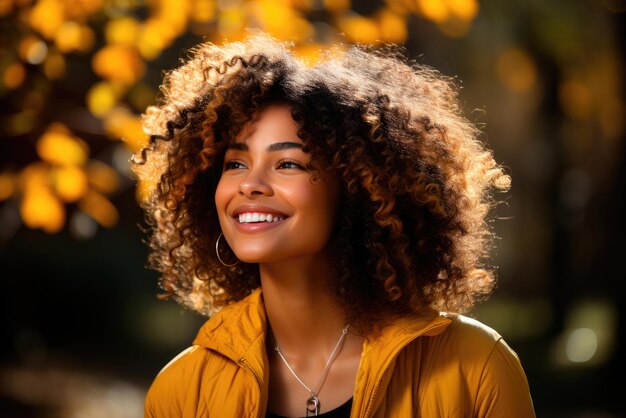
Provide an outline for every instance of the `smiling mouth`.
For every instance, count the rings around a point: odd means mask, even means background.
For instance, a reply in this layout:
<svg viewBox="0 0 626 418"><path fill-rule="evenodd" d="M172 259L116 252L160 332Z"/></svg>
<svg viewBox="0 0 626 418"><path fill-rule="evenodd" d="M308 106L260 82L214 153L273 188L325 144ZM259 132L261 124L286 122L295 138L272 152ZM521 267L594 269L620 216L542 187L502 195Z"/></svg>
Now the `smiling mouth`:
<svg viewBox="0 0 626 418"><path fill-rule="evenodd" d="M281 216L273 214L268 213L252 212L246 212L238 214L238 219L239 223L243 224L256 223L269 223L278 222L286 218L286 216Z"/></svg>

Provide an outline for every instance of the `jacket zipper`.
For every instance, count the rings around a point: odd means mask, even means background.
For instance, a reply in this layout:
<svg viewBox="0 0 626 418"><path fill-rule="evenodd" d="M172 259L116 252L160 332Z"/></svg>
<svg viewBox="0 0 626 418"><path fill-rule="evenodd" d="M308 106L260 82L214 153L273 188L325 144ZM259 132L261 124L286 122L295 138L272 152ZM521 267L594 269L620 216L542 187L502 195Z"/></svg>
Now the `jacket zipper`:
<svg viewBox="0 0 626 418"><path fill-rule="evenodd" d="M249 366L245 358L241 357L237 362L237 365L242 368L250 372L254 377L257 383L257 389L259 392L259 399L260 397L260 392L261 380L260 378L254 370L254 369ZM256 415L260 417L261 412L257 405L258 412Z"/></svg>
<svg viewBox="0 0 626 418"><path fill-rule="evenodd" d="M369 418L372 412L373 406L374 403L377 397L382 381L382 379L378 381L374 387L371 397L364 415L363 418Z"/></svg>
<svg viewBox="0 0 626 418"><path fill-rule="evenodd" d="M383 378L382 378L377 381L374 387L364 415L363 414L363 418L369 418L372 413L373 406L376 399L381 386ZM425 329L418 335L408 341L403 347L403 349L407 345L411 343L416 339L433 329L437 328L440 325L435 325L429 327ZM386 370L389 366L389 364L386 364L383 370ZM397 353L394 357L397 357ZM400 349L398 353L402 350Z"/></svg>

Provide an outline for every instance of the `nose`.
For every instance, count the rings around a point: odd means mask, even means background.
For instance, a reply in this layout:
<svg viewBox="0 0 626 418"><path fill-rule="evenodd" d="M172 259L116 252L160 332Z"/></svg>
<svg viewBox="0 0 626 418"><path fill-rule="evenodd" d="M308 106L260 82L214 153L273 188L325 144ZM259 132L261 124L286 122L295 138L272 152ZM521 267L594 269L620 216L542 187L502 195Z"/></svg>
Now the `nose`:
<svg viewBox="0 0 626 418"><path fill-rule="evenodd" d="M263 174L258 170L251 170L245 178L243 178L239 185L239 194L248 198L254 198L260 196L269 196L273 195L273 189Z"/></svg>

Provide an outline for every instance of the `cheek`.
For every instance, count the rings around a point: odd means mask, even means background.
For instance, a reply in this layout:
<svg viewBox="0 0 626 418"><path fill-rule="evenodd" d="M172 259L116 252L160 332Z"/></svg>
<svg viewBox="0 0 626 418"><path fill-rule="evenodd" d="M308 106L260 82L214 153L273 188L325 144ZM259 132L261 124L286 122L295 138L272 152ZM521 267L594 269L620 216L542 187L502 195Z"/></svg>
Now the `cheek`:
<svg viewBox="0 0 626 418"><path fill-rule="evenodd" d="M316 225L318 233L325 236L331 235L334 228L338 209L338 195L337 188L323 184L308 190L310 191L306 197L309 209L308 212L311 219L315 219L314 225Z"/></svg>
<svg viewBox="0 0 626 418"><path fill-rule="evenodd" d="M230 198L229 189L227 183L220 180L217 186L215 193L214 200L217 211L220 224L222 224L225 219L226 215L226 209Z"/></svg>

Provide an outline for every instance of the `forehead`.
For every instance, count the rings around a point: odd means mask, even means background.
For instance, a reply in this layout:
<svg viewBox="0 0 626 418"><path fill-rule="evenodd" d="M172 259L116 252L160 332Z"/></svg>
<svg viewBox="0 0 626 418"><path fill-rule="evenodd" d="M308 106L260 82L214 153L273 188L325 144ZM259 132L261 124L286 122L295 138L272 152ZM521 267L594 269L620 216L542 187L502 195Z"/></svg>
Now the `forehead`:
<svg viewBox="0 0 626 418"><path fill-rule="evenodd" d="M267 144L268 143L288 141L302 143L302 141L297 134L298 128L297 124L291 115L291 108L287 105L270 105L258 111L254 116L252 120L245 125L235 139L234 143L245 143L249 145L253 145L253 143Z"/></svg>

